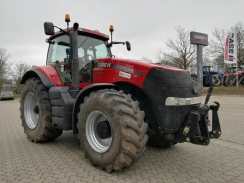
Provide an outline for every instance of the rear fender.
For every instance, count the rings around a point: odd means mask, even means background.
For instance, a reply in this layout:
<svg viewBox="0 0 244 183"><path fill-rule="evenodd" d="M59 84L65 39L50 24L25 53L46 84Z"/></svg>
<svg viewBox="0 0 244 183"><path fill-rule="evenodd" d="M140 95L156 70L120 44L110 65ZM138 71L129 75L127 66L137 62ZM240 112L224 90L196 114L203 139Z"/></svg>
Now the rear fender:
<svg viewBox="0 0 244 183"><path fill-rule="evenodd" d="M84 102L84 98L90 94L91 92L100 90L105 89L112 89L119 90L120 88L120 87L113 84L107 83L100 83L98 84L92 84L82 89L77 96L76 99L73 110L72 118L72 122L73 134L78 134L78 130L76 126L76 125L78 122L77 114L80 112L80 104Z"/></svg>

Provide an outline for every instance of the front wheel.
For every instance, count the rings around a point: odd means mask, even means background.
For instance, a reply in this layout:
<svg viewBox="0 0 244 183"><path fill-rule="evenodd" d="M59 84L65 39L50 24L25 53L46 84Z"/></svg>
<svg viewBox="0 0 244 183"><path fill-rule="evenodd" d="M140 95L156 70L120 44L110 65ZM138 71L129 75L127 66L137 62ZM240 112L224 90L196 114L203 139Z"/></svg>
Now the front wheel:
<svg viewBox="0 0 244 183"><path fill-rule="evenodd" d="M106 169L107 173L113 170L120 170L126 167L129 167L139 159L145 150L145 148L148 138L146 134L148 126L144 121L144 112L140 111L138 102L132 100L130 95L125 95L122 91L118 91L109 89L105 89L91 93L88 97L85 97L84 102L80 106L80 112L78 115L78 127L81 146L84 149L86 157L88 157L93 165Z"/></svg>
<svg viewBox="0 0 244 183"><path fill-rule="evenodd" d="M22 121L22 125L27 136L30 141L35 142L44 142L53 140L58 137L62 134L62 130L58 129L52 127L51 119L51 105L49 97L48 91L39 79L35 78L31 78L26 81L22 91L20 102L20 109L21 115L20 117Z"/></svg>

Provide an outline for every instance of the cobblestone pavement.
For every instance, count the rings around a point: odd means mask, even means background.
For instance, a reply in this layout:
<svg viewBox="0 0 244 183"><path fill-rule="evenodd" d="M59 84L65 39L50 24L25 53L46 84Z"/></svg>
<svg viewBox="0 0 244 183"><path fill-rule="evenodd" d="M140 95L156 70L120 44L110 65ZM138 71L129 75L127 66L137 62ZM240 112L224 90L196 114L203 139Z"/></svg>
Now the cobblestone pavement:
<svg viewBox="0 0 244 183"><path fill-rule="evenodd" d="M119 172L107 173L92 166L84 156L83 152L79 147L79 142L76 136L72 136L72 132L66 132L60 137L54 141L49 143L36 144L28 141L23 131L19 115L19 104L18 100L10 101L0 101L0 183L11 182L21 183L22 182L48 182L52 183L65 182L82 182L105 183L114 182L118 183L131 182L147 182L154 183L159 182L174 183L219 182L244 183L244 100L244 96L212 96L210 102L215 101L219 101L221 105L219 113L223 133L220 139L212 140L209 146L199 146L186 143L176 145L166 150L148 147L146 151L139 161L129 168Z"/></svg>

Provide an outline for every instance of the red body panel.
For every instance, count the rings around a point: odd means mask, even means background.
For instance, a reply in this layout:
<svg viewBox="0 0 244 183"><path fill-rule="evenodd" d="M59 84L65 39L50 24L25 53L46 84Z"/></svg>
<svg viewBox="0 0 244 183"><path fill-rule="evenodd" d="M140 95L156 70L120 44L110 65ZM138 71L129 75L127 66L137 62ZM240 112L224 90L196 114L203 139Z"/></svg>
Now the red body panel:
<svg viewBox="0 0 244 183"><path fill-rule="evenodd" d="M93 70L93 83L107 83L126 82L134 84L141 88L146 76L150 69L154 68L158 68L175 71L182 72L187 72L187 71L177 68L169 66L149 63L143 61L135 60L111 58L107 58L103 59L98 59L93 62L95 66ZM30 69L33 70L38 70L44 74L55 86L64 86L64 83L62 83L57 71L53 65L49 65L45 66L35 66ZM84 88L92 83L80 83L80 88ZM66 84L71 87L71 83Z"/></svg>

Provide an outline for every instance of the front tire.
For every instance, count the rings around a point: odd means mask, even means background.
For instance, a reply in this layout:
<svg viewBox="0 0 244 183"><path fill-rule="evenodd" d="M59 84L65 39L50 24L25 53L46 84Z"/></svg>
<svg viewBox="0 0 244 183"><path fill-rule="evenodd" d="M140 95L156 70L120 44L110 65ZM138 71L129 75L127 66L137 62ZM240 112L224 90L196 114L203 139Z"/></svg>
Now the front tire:
<svg viewBox="0 0 244 183"><path fill-rule="evenodd" d="M108 172L115 170L119 170L130 166L138 160L144 152L148 137L146 134L148 126L144 121L144 112L139 110L139 102L131 100L131 95L127 95L120 91L107 89L94 92L84 99L84 103L80 104L80 112L78 115L78 122L79 136L82 148L84 149L86 157L88 157L93 165L103 168Z"/></svg>
<svg viewBox="0 0 244 183"><path fill-rule="evenodd" d="M22 121L22 125L27 136L30 141L38 143L39 142L44 142L53 140L60 136L62 134L62 130L58 129L52 127L51 116L51 105L49 97L48 91L39 79L35 78L31 78L26 81L22 91L20 102L20 109L21 115L20 117Z"/></svg>

